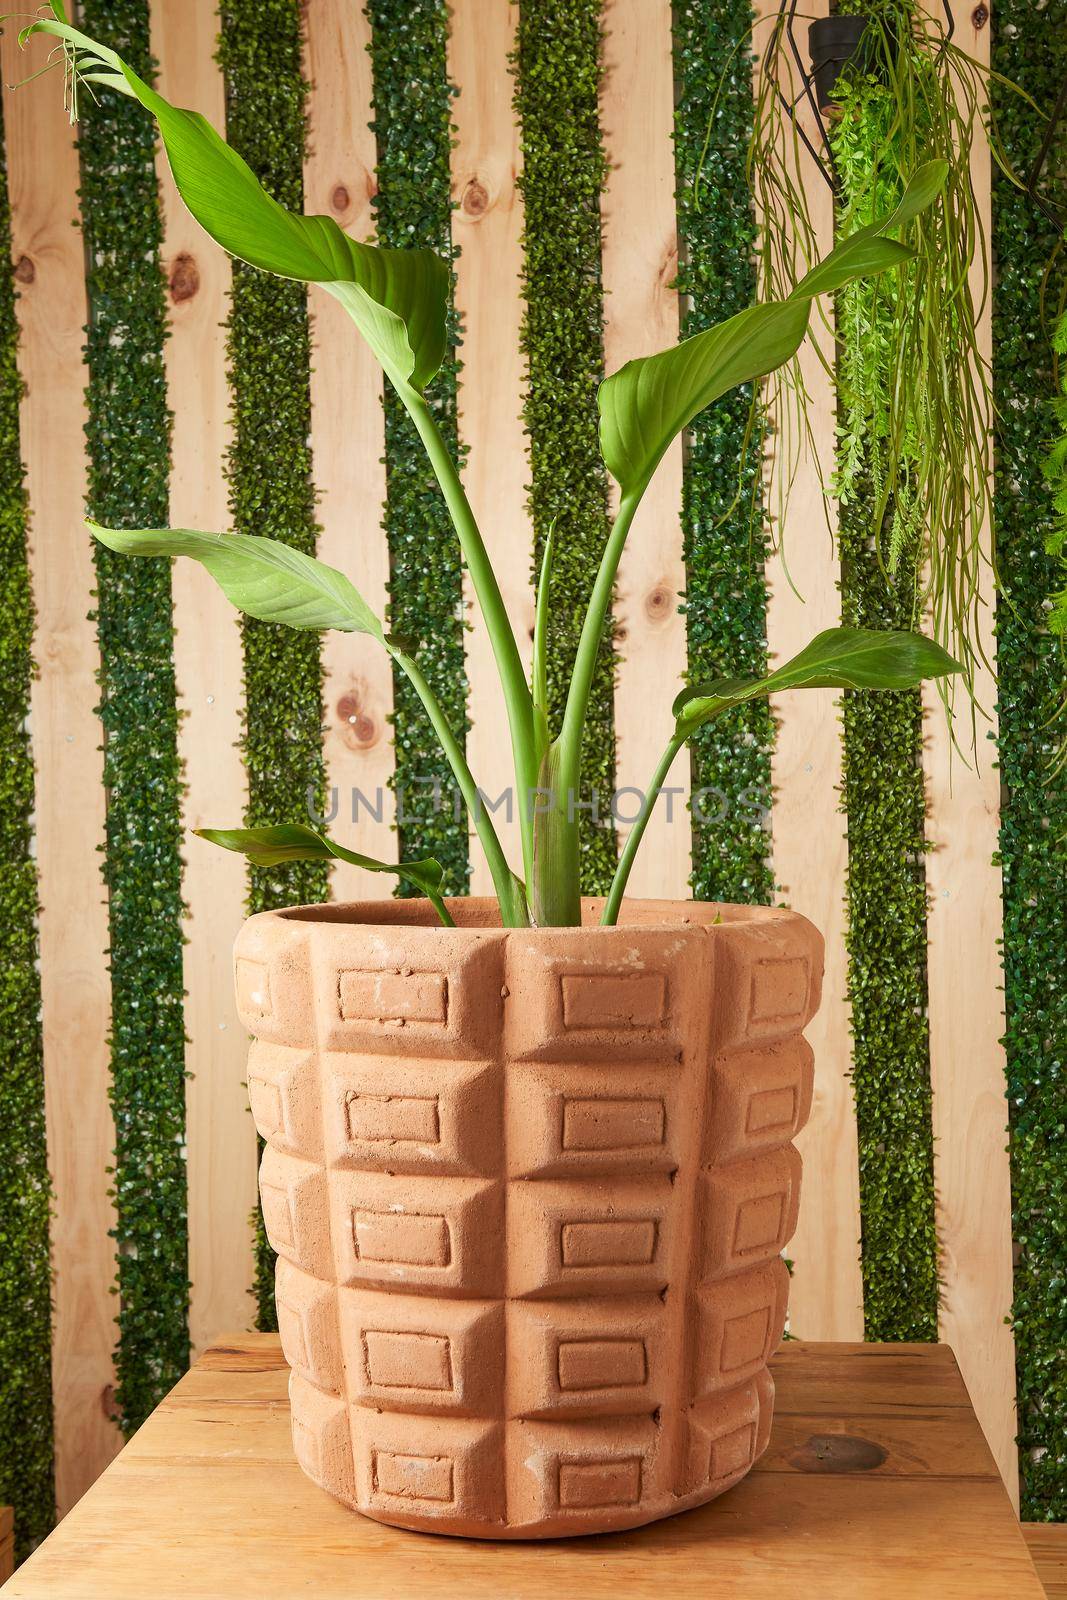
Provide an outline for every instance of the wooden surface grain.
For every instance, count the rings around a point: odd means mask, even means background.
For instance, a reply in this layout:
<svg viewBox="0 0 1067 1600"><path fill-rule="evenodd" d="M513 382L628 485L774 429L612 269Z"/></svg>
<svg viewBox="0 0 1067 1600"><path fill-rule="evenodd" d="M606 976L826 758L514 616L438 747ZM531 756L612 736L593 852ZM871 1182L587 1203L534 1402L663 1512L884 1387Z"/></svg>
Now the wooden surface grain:
<svg viewBox="0 0 1067 1600"><path fill-rule="evenodd" d="M846 916L844 882L847 863L846 820L841 813L842 737L834 690L771 697L779 729L772 757L772 859L781 900L810 918L826 939L822 1006L805 1033L814 1050L816 1071L812 1116L797 1141L805 1164L804 1202L789 1254L796 1264L790 1302L790 1330L801 1338L854 1339L863 1336L857 1127L850 1076L852 1057L847 1000ZM829 475L834 457L834 401L831 380L817 356L815 340L832 359L830 335L817 313L799 359L811 403L812 452L801 439L785 517L772 522L777 548L768 563L768 643L773 663L780 664L799 651L821 630L840 624L839 566L835 544L836 522L833 503L825 501L818 462ZM803 158L804 184L821 255L833 245L832 194L808 157ZM782 502L784 464L779 453L771 471L768 503L774 516ZM764 19L778 12L777 0L760 0L756 14ZM817 140L814 119L805 105L800 114L806 133ZM825 16L829 0L816 0L807 13ZM763 48L769 33L765 21L755 33Z"/></svg>
<svg viewBox="0 0 1067 1600"><path fill-rule="evenodd" d="M609 171L601 203L605 368L610 374L635 357L650 355L679 342L679 308L676 290L678 251L674 197L672 16L670 0L608 0L603 9L604 65L600 104L602 133ZM615 714L619 833L624 839L658 762L673 733L672 702L681 687L687 662L686 627L680 608L685 585L682 522L682 438L668 448L635 518L619 568L614 610L619 658L615 692ZM630 877L629 894L687 897L691 870L690 757L685 750L677 758L663 788L678 791L662 797L652 815ZM612 507L618 507L618 485L611 483Z"/></svg>
<svg viewBox="0 0 1067 1600"><path fill-rule="evenodd" d="M529 467L522 408L524 383L520 338L522 313L522 204L516 181L520 165L519 134L512 102L514 82L509 69L518 9L510 4L486 5L483 0L451 0L448 51L449 78L458 92L452 106L455 136L451 160L453 242L457 248L455 302L462 329L458 398L458 435L467 452L462 469L465 488L493 564L522 658L529 670L534 617L533 532L525 506ZM515 783L506 713L487 629L465 573L464 594L469 630L466 639L470 726L466 738L467 757L477 782L493 804ZM513 868L521 874L520 797L513 794L512 806L494 811L494 824ZM472 829L471 894L492 894L492 878Z"/></svg>
<svg viewBox="0 0 1067 1600"><path fill-rule="evenodd" d="M995 681L985 666L976 673L976 695L984 711L977 723L977 750L971 751L970 711L964 693L957 695L956 751L940 700L927 685L925 763L928 801L928 973L934 1169L941 1292L938 1334L955 1348L978 1415L1014 1503L1018 1505L1014 1338L1007 1321L1013 1294L1010 1173L1005 1068L1003 979L999 945L1003 930L1000 868L993 861L998 846L1000 775L995 765ZM988 5L973 9L955 1L956 45L988 65L990 30ZM986 139L978 139L971 153L971 180L987 238L991 237L990 155ZM994 584L988 564L981 576L980 632L987 661L995 663ZM972 294L982 310L978 338L984 362L992 353L991 304L979 261L971 272ZM981 541L987 559L991 548L988 524ZM925 0L930 11L941 17L940 0Z"/></svg>
<svg viewBox="0 0 1067 1600"><path fill-rule="evenodd" d="M231 948L245 911L245 860L193 836L199 826L240 826L248 789L241 754L242 656L239 615L199 562L178 560L172 564L175 675L181 711L178 736L185 781L182 806L186 1057L186 1117L191 1345L198 1355L221 1329L254 1324L252 1216L256 1202L256 1141L245 1088L247 1036L238 1020L233 993ZM180 199L161 150L159 164L170 335L165 346L168 397L173 413L170 525L224 532L230 523L223 465L229 434L224 330L231 277L228 257L202 232ZM177 105L200 111L219 130L225 123L224 88L216 56L217 16L213 0L194 0L181 12L157 0L152 7L152 48L160 64L159 90Z"/></svg>
<svg viewBox="0 0 1067 1600"><path fill-rule="evenodd" d="M1067 1524L1031 1523L1021 1525L1029 1553L1049 1600L1067 1600Z"/></svg>
<svg viewBox="0 0 1067 1600"><path fill-rule="evenodd" d="M24 53L17 50L17 27L8 22L2 36L4 114L20 341L19 368L25 387L19 420L30 507L30 567L36 615L30 727L36 774L35 828L40 890L40 952L48 1162L54 1193L51 1239L54 1276L52 1368L55 1409L56 1491L60 1513L74 1503L120 1447L112 1415L116 1300L110 1167L115 1143L110 1103L108 921L101 865L105 823L96 629L89 618L95 581L91 541L83 522L86 492L84 327L87 319L82 235L78 229L78 162L74 134L62 110L62 88L58 72L31 87L11 88L46 64L51 41L37 36Z"/></svg>
<svg viewBox="0 0 1067 1600"><path fill-rule="evenodd" d="M385 496L384 425L381 370L343 306L320 287L308 290L312 340L311 445L320 532L317 550L320 560L345 572L378 617L385 617L389 571L388 544L382 521ZM306 212L327 214L354 237L365 242L373 237L376 147L371 122L370 26L362 7L339 0L310 0L305 9L309 147L304 171ZM394 795L389 786L395 764L388 720L393 710L392 663L379 642L366 634L333 632L322 635L325 763L328 789L337 793L337 814L329 831L340 843L379 860L397 860ZM338 861L331 868L332 896L338 900L384 898L392 893L393 879Z"/></svg>
<svg viewBox="0 0 1067 1600"><path fill-rule="evenodd" d="M208 1350L78 1507L2 1591L6 1600L179 1600L261 1600L264 1595L440 1600L481 1595L543 1600L544 1594L637 1597L664 1593L681 1600L760 1595L760 1600L997 1600L1041 1600L1042 1590L948 1347L786 1344L773 1362L779 1398L770 1448L747 1480L711 1505L632 1533L545 1543L495 1544L407 1533L375 1524L339 1506L302 1475L291 1453L285 1368L275 1336L251 1334Z"/></svg>

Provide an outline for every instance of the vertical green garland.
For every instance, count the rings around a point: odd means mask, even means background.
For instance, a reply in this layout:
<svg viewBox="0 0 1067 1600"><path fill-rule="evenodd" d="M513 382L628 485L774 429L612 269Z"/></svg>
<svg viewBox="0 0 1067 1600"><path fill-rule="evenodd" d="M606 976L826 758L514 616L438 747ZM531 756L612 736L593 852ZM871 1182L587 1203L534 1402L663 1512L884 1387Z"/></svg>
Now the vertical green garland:
<svg viewBox="0 0 1067 1600"><path fill-rule="evenodd" d="M188 1307L179 771L169 561L129 562L97 545L98 628L108 804L105 873L109 902L112 1009L112 1104L116 1126L115 1189L119 1295L118 1402L124 1428L136 1428L187 1367ZM103 523L134 528L167 524L170 426L164 376L165 294L159 259L161 224L152 127L132 101L105 91L80 123L81 201L87 255L89 504ZM85 0L82 25L120 51L140 74L151 75L148 0Z"/></svg>
<svg viewBox="0 0 1067 1600"><path fill-rule="evenodd" d="M1000 758L1003 786L1000 845L1004 890L1004 963L1015 1263L1014 1321L1023 1520L1067 1520L1067 1372L1063 1358L1067 1334L1064 1264L1067 1259L1067 1146L1064 1141L1067 1034L1067 787L1062 775L1050 782L1050 760L1062 727L1047 722L1063 681L1058 646L1048 629L1046 602L1058 579L1057 563L1043 548L1056 516L1041 465L1055 426L1049 399L1055 391L1048 324L1065 286L1062 251L1042 303L1042 278L1058 236L1031 200L998 176L994 188L994 383L998 412L996 502L1000 575L1011 601L997 608ZM1002 0L994 15L993 67L1022 85L1043 109L1050 109L1067 74L1067 1ZM1020 171L1027 170L1043 134L1042 120L1018 97L1002 92L996 106L1009 156ZM1067 188L1067 130L1062 130L1050 164L1049 194L1062 205Z"/></svg>
<svg viewBox="0 0 1067 1600"><path fill-rule="evenodd" d="M0 1503L14 1507L17 1558L22 1559L51 1528L54 1518L49 1232L50 1186L47 1165L39 978L37 967L37 879L32 847L34 772L28 732L34 612L27 556L27 508L20 451L18 341L13 277L9 265L0 284L0 739L6 756L0 776L0 857L4 864L0 928L0 1101L0 1371ZM2 119L0 112L0 258L11 261L11 225Z"/></svg>
<svg viewBox="0 0 1067 1600"><path fill-rule="evenodd" d="M752 303L756 293L754 257L755 219L744 172L753 116L752 59L748 49L729 54L752 25L751 0L676 0L673 11L675 72L678 83L674 131L680 260L678 286L683 298L683 337L691 336ZM746 389L725 397L696 420L689 432L683 491L687 600L688 666L692 677L762 675L766 669L765 530L751 508L760 473L761 437L745 442L751 393ZM766 818L770 811L773 719L767 702L753 702L701 731L692 745L692 789L701 798L693 819L694 858L693 889L697 898L768 904L774 888Z"/></svg>
<svg viewBox="0 0 1067 1600"><path fill-rule="evenodd" d="M447 74L448 7L445 0L371 0L365 9L372 27L374 123L378 155L376 217L378 241L388 247L428 247L451 259L451 89ZM390 626L417 645L420 664L461 743L467 726L461 557L447 510L413 424L388 382L385 387L386 530L390 554ZM469 876L466 815L455 811L451 773L419 699L404 674L394 672L396 784L401 852L410 855L435 855L445 868L448 893L465 894ZM458 454L455 356L450 355L427 396L453 456ZM456 345L458 330L453 316L450 343Z"/></svg>
<svg viewBox="0 0 1067 1600"><path fill-rule="evenodd" d="M521 124L526 312L521 339L527 366L526 426L530 439L532 479L529 503L534 525L536 570L549 528L555 528L555 562L550 613L548 692L553 733L558 731L584 613L608 533L607 483L599 452L596 393L604 365L600 205L607 169L600 135L598 98L601 73L601 0L520 0L515 101ZM588 811L581 814L582 886L587 894L608 890L617 850L608 807L615 780L613 694L615 649L607 636L599 656L591 698L581 778L584 801L595 795L603 813L597 827Z"/></svg>
<svg viewBox="0 0 1067 1600"><path fill-rule="evenodd" d="M316 551L316 528L310 454L310 341L305 287L235 262L228 339L234 432L228 467L233 531L279 539L310 555ZM248 826L306 818L308 803L322 816L326 786L322 748L322 670L318 636L246 618L243 622L245 709L244 752L249 787ZM288 208L302 209L306 87L303 75L300 0L224 0L221 9L220 60L225 76L227 138L271 194ZM252 913L286 904L325 900L329 884L324 866L300 862L276 870L250 870L249 908ZM273 1297L273 1255L259 1221L255 1288L261 1330L276 1327Z"/></svg>
<svg viewBox="0 0 1067 1600"><path fill-rule="evenodd" d="M846 693L843 702L843 808L847 816L848 997L850 1003L860 1176L861 1244L865 1336L873 1340L936 1340L938 1299L926 966L925 795L921 760L922 710L918 691L870 695ZM914 580L906 562L896 579L885 572L876 551L872 523L877 497L867 472L839 507L842 619L846 625L890 629L913 628ZM892 162L880 163L889 121L878 97L868 111L861 105L835 124L834 149L844 188L842 231L851 231L893 208L901 190ZM891 325L894 297L901 292L892 273L843 290L838 300L839 390L845 396L859 366L877 367L881 353L878 325Z"/></svg>

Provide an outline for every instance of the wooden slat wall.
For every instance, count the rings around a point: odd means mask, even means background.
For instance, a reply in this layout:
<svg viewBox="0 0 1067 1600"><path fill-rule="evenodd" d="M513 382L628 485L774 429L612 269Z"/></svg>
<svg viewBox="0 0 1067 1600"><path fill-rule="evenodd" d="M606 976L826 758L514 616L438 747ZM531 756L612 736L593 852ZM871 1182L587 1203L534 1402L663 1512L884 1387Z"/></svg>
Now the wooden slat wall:
<svg viewBox="0 0 1067 1600"><path fill-rule="evenodd" d="M926 768L929 803L927 878L930 904L928 966L935 1179L942 1296L939 1319L940 1336L954 1348L977 1415L1017 1508L1019 1489L1016 1445L1014 1340L1005 1320L1012 1303L1011 1202L1004 1050L999 1042L1005 1031L999 940L1002 932L1001 874L992 861L998 845L999 778L993 746L984 735L995 732L996 721L980 722L978 760L953 753L946 719L935 694L927 694ZM990 26L975 27L970 7L955 2L956 44L988 65ZM990 238L990 154L984 140L972 151L971 178ZM987 568L983 585L984 648L990 662L995 661L993 584ZM979 701L992 717L996 692L992 674L983 668L975 685ZM991 359L991 305L987 292L980 330L982 358ZM961 747L969 748L969 714L964 703L957 717ZM971 276L976 299L982 295L980 266ZM989 19L985 5L973 13Z"/></svg>
<svg viewBox="0 0 1067 1600"><path fill-rule="evenodd" d="M55 1199L51 1237L54 1273L53 1348L57 1503L61 1514L81 1496L120 1447L119 1435L111 1419L115 1328L113 1214L108 1173L115 1144L110 1108L108 926L100 868L105 812L95 674L99 664L94 625L88 620L94 582L91 543L83 522L87 472L81 448L85 423L83 347L86 304L82 239L76 228L78 164L74 135L62 113L60 76L14 92L9 88L45 65L49 41L36 38L25 53L18 52L14 27L5 26L0 49L21 347L20 368L26 387L21 414L22 449L31 507L31 570L37 617L34 656L39 668L31 699L32 742L37 778L36 834L41 898L40 936L48 1154Z"/></svg>
<svg viewBox="0 0 1067 1600"><path fill-rule="evenodd" d="M387 541L381 522L385 491L382 375L342 306L321 289L310 290L313 350L311 446L321 532L317 549L322 560L345 571L377 614L384 617L389 570ZM366 47L371 33L362 6L347 0L311 0L307 7L306 71L312 87L309 102L309 149L305 167L305 209L329 215L361 241L373 237L372 199L376 191L374 137L371 131L371 69ZM395 861L394 796L389 784L394 768L391 739L392 681L389 657L375 640L360 634L327 634L323 640L327 785L338 792L338 814L332 830L339 841L380 860ZM338 900L378 898L392 893L392 879L337 862L332 869L332 894ZM356 801L357 818L353 817L353 794L365 795L367 804Z"/></svg>
<svg viewBox="0 0 1067 1600"><path fill-rule="evenodd" d="M59 109L59 80L4 97L26 380L23 447L29 475L40 672L33 694L49 1151L56 1187L55 1379L59 1499L65 1509L96 1476L119 1442L106 1413L114 1324L109 1158L107 925L97 855L104 823L88 540L81 529L84 287L74 142ZM1010 1218L999 982L1000 882L993 866L999 789L989 748L977 772L949 756L944 722L935 711L928 720L931 1048L944 1303L941 1316L1006 1481L1015 1490L1012 1339L1002 1320L1011 1296ZM520 159L508 62L517 17L505 0L453 0L449 55L458 139L452 157L458 305L464 327L459 414L466 480L525 653L532 629L531 534L524 501L528 467L522 420ZM845 820L838 810L842 735L829 691L783 699L774 765L773 856L782 898L811 917L827 936L825 1003L809 1034L818 1059L815 1111L802 1143L806 1169L791 1307L792 1331L808 1338L862 1337L857 1151L845 982ZM193 1344L249 1319L255 1146L243 1088L245 1041L230 1007L229 947L245 898L242 863L187 842L190 1234ZM604 138L612 169L603 202L607 368L677 338L670 0L605 0ZM324 559L346 570L379 612L387 598L381 376L340 306L313 289L312 444ZM166 364L175 419L172 521L215 528L226 525L224 332L228 267L178 206L168 177L163 186L172 325ZM616 701L620 785L643 786L668 734L670 697L685 665L680 448L663 465L620 571L617 617L624 635ZM229 607L197 567L180 563L173 572L187 823L236 821L242 811L240 638ZM310 147L305 172L307 209L329 213L361 239L373 235L374 149L367 19L350 0L307 0ZM394 859L390 663L370 639L343 635L324 642L328 783L338 791L337 836L374 855ZM770 561L769 643L778 660L839 619L837 564L815 463L804 457L791 496L783 556ZM153 0L154 41L165 93L223 123L213 0ZM471 680L469 754L480 783L494 797L513 779L504 717L485 629L472 606L466 658ZM669 824L662 804L632 881L636 893L686 895L691 841L682 795ZM823 460L833 452L832 391L811 351L804 362ZM343 867L332 878L336 898L388 895L390 881ZM20 58L11 30L3 38L4 81L18 81L42 61L44 43ZM831 194L813 171L807 188L824 247L832 237ZM989 37L960 6L957 39L981 57ZM353 788L384 811L352 822ZM988 160L977 155L974 181L988 205ZM517 820L500 826L518 863ZM473 888L489 887L476 850Z"/></svg>
<svg viewBox="0 0 1067 1600"><path fill-rule="evenodd" d="M786 904L808 916L825 935L826 961L822 1007L807 1032L816 1057L816 1088L811 1120L798 1141L806 1167L804 1198L798 1229L788 1253L795 1260L789 1323L795 1336L812 1339L859 1339L863 1333L857 1132L850 1080L851 1048L846 1001L845 901L846 823L838 808L842 766L841 728L833 690L774 698L779 727L773 758L772 846L776 878ZM815 459L803 449L789 499L786 526L774 529L781 551L769 564L768 641L772 659L781 661L798 652L819 630L840 624L837 560ZM802 369L812 404L812 432L823 463L833 462L834 413L831 383L809 340L801 354ZM807 157L803 180L821 254L832 246L833 196ZM812 318L824 351L832 353L829 334ZM764 0L758 11L764 17L778 13L777 5ZM806 106L801 114L810 137L818 138ZM813 15L828 14L827 0L815 0ZM768 36L765 23L756 34L761 43ZM776 505L777 484L772 482L770 505Z"/></svg>
<svg viewBox="0 0 1067 1600"><path fill-rule="evenodd" d="M605 37L601 121L610 174L602 199L605 365L610 373L630 359L653 353L679 341L679 307L673 286L678 264L672 133L674 94L670 0L606 0L602 17ZM682 553L682 447L680 439L668 451L634 521L619 573L615 611L620 659L615 694L617 786L644 792L673 730L671 705L686 669L686 629L679 607L686 581ZM666 783L681 792L661 799L650 821L629 881L632 895L688 896L691 865L688 753L681 752ZM620 796L620 818L632 818L640 801L633 795ZM617 505L617 486L612 483L612 507Z"/></svg>
<svg viewBox="0 0 1067 1600"><path fill-rule="evenodd" d="M247 1037L236 1016L230 950L245 910L244 860L194 838L189 830L202 825L240 826L247 798L241 754L242 659L239 624L232 607L199 563L179 561L172 570L176 677L182 712L178 743L186 786L183 808L185 871L183 878L187 1049L186 1132L188 1169L190 1338L197 1354L223 1329L249 1327L254 1319L251 1217L256 1197L256 1143L245 1091ZM229 261L208 242L179 199L165 157L159 154L170 333L165 350L169 402L174 415L170 507L171 525L223 531L229 522L223 468L228 416L224 321L228 311ZM226 124L222 75L215 61L218 22L214 0L192 0L181 10L157 0L152 9L152 46L160 67L159 90L176 104L202 112L221 131Z"/></svg>
<svg viewBox="0 0 1067 1600"><path fill-rule="evenodd" d="M508 58L513 48L518 9L510 5L485 6L481 0L453 0L448 56L449 76L459 93L454 105L456 140L452 156L453 240L460 252L456 267L456 304L462 327L461 371L458 395L458 433L468 452L463 471L466 491L490 553L528 671L534 619L534 594L531 576L533 533L525 507L528 461L522 416L523 362L520 349L522 245L522 201L515 183L521 157ZM470 684L467 755L477 782L493 802L515 782L506 715L488 634L467 581L465 591L471 629L467 637L467 667ZM494 813L494 822L512 866L521 873L519 809L524 797L514 794L509 820L506 807ZM492 883L480 846L471 838L472 894L492 894Z"/></svg>

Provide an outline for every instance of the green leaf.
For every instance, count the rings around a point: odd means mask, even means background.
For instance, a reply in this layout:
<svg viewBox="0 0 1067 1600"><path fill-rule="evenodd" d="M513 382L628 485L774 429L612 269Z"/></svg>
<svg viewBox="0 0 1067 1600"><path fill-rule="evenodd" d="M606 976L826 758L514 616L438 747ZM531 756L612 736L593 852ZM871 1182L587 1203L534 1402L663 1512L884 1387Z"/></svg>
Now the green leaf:
<svg viewBox="0 0 1067 1600"><path fill-rule="evenodd" d="M603 460L625 494L640 494L673 439L705 408L737 385L759 379L787 362L796 353L807 331L813 297L839 288L856 278L882 272L911 257L911 249L881 235L885 229L909 220L936 197L948 171L944 163L928 163L914 175L895 212L844 240L795 287L787 299L756 305L666 351L629 362L600 385L598 395Z"/></svg>
<svg viewBox="0 0 1067 1600"><path fill-rule="evenodd" d="M913 688L925 680L961 672L961 666L942 647L926 637L909 632L835 628L820 633L795 657L763 678L724 678L691 684L678 695L673 707L678 733L685 737L735 704L790 689L824 687L858 690L899 690Z"/></svg>
<svg viewBox="0 0 1067 1600"><path fill-rule="evenodd" d="M221 829L205 828L194 830L198 835L226 849L243 854L256 866L268 868L294 861L339 859L368 871L392 874L416 888L431 901L445 926L455 926L441 894L443 870L437 859L430 858L391 864L359 854L333 842L325 835L305 824L283 824L245 829Z"/></svg>
<svg viewBox="0 0 1067 1600"><path fill-rule="evenodd" d="M382 625L345 574L282 543L256 536L198 532L184 529L136 530L108 529L90 521L86 524L100 542L118 553L139 556L189 556L201 562L236 608L249 616L299 629L364 632L385 643Z"/></svg>
<svg viewBox="0 0 1067 1600"><path fill-rule="evenodd" d="M447 348L446 319L449 273L447 265L432 251L379 249L353 240L327 215L306 216L288 211L267 194L251 170L200 114L174 107L134 73L121 57L61 20L42 20L23 30L22 38L41 31L62 40L75 83L81 76L135 98L156 119L179 193L196 220L228 253L275 275L321 284L343 303L386 372L399 388L406 384L421 392L439 370Z"/></svg>

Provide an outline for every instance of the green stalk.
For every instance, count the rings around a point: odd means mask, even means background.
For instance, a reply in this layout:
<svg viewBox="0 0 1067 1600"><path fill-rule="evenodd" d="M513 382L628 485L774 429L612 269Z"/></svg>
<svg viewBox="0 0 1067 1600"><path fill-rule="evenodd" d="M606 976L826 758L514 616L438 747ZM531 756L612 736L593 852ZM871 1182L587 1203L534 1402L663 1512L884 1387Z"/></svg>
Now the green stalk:
<svg viewBox="0 0 1067 1600"><path fill-rule="evenodd" d="M457 469L425 398L404 386L399 392L416 426L445 499L488 631L505 699L511 737L519 803L524 872L529 882L533 871L533 828L530 799L537 782L537 759L532 698L508 614L492 566Z"/></svg>
<svg viewBox="0 0 1067 1600"><path fill-rule="evenodd" d="M615 926L632 866L648 822L673 762L686 741L686 735L676 733L663 752L643 800L641 809L625 842L601 916L601 926Z"/></svg>
<svg viewBox="0 0 1067 1600"><path fill-rule="evenodd" d="M529 926L529 919L523 887L511 871L488 812L483 804L463 750L455 736L431 687L413 659L397 647L389 645L389 651L411 683L423 704L446 757L454 774L488 862L505 928Z"/></svg>
<svg viewBox="0 0 1067 1600"><path fill-rule="evenodd" d="M581 920L577 813L573 807L579 792L581 754L590 695L598 655L613 596L615 580L628 533L646 484L622 499L607 542L586 611L575 660L560 734L545 754L537 780L540 790L534 826L533 870L528 875L528 893L536 925L579 926Z"/></svg>

